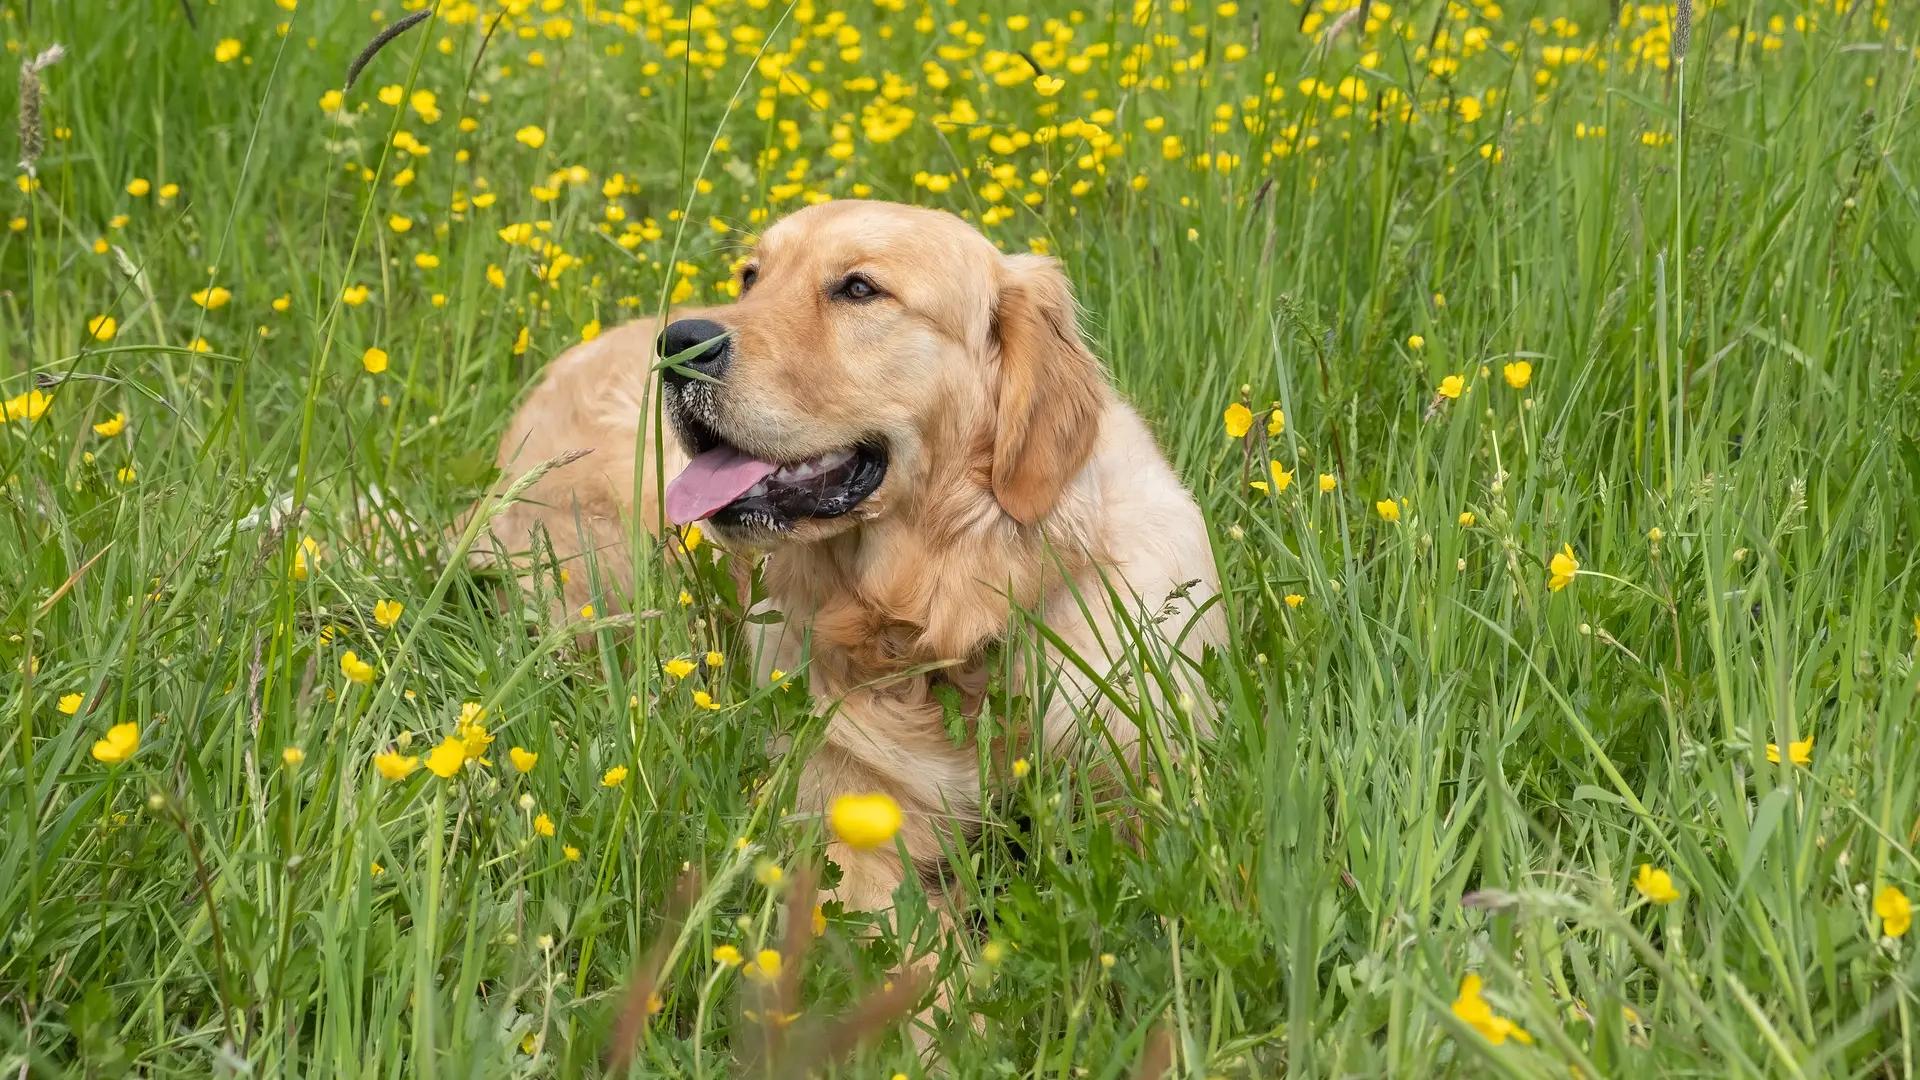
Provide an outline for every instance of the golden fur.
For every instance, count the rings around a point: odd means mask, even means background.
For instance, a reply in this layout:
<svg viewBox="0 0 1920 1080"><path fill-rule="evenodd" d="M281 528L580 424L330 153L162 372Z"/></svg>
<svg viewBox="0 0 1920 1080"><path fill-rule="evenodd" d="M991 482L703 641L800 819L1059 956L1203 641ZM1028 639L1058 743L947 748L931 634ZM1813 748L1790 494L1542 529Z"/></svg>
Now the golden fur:
<svg viewBox="0 0 1920 1080"><path fill-rule="evenodd" d="M1194 614L1217 590L1214 562L1201 515L1136 413L1116 396L1080 335L1071 288L1051 258L1003 254L963 220L944 213L884 203L840 201L804 209L769 229L750 259L757 281L735 305L698 312L731 330L732 364L712 390L717 432L764 461L796 461L876 437L888 447L887 477L868 499L840 518L806 520L781 537L715 535L724 545L765 545L768 607L783 616L753 641L759 673L805 667L814 699L831 714L824 746L806 762L799 810L820 813L838 793L888 792L904 809L906 847L919 870L939 869L946 824L976 820L982 796L976 748L949 740L934 685L952 684L972 711L986 689L988 648L1007 639L1016 607L1034 611L1095 670L1126 669L1108 587L1125 597L1130 621L1158 629L1181 670L1195 722L1204 730L1207 711L1195 668L1203 647L1225 639L1219 606ZM495 525L494 533L520 548L533 525L544 524L563 560L595 551L603 582L629 581L628 519L652 529L660 519L653 463L646 460L635 506L635 445L653 446L651 424L640 434L659 320L621 327L558 358L501 440L500 463L510 473L569 449L592 446L594 454L545 478ZM1124 748L1138 735L1094 698L1092 683L1052 651L1042 655L1044 671L1020 664L1023 693L1053 688L1038 731L1020 736L1058 753L1079 745L1084 716L1096 713ZM828 853L845 871L837 895L855 908L886 909L904 871L892 851L856 852L834 843ZM870 276L886 296L857 306L832 301L828 285L854 271ZM669 434L662 469L670 480L689 459ZM585 602L585 575L574 571L566 603Z"/></svg>

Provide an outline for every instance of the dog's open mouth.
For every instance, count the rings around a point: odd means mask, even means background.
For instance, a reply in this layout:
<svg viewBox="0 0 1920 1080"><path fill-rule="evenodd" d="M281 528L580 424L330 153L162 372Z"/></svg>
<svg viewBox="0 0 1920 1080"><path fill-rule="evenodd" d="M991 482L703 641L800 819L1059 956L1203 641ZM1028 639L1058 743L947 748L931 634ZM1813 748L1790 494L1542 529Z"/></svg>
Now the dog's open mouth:
<svg viewBox="0 0 1920 1080"><path fill-rule="evenodd" d="M850 512L878 488L886 473L886 456L878 446L864 444L835 450L802 461L787 463L765 462L721 440L698 455L670 483L666 492L667 517L677 525L707 519L719 525L783 530L806 518L833 518Z"/></svg>

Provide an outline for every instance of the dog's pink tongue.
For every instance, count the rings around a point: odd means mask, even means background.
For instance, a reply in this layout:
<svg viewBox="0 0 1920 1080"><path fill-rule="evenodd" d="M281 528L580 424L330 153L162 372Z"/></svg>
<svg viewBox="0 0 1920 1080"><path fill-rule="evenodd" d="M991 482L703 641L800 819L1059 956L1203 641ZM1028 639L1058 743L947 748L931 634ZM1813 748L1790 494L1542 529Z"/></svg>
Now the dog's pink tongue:
<svg viewBox="0 0 1920 1080"><path fill-rule="evenodd" d="M669 484L666 494L666 508L669 519L675 524L685 524L705 519L744 493L776 470L778 466L755 459L729 446L721 446L700 454Z"/></svg>

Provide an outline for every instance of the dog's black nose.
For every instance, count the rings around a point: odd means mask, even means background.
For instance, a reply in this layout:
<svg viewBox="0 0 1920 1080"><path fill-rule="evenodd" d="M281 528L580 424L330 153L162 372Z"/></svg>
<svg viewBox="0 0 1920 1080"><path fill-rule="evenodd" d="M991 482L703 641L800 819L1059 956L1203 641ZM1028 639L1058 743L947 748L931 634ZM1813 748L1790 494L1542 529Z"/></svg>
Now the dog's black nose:
<svg viewBox="0 0 1920 1080"><path fill-rule="evenodd" d="M697 352L684 356L676 366L664 369L664 379L675 385L683 385L694 380L681 367L710 378L720 378L729 363L730 351L726 328L710 320L698 319L681 319L668 325L658 339L657 349L661 359L669 359L697 348Z"/></svg>

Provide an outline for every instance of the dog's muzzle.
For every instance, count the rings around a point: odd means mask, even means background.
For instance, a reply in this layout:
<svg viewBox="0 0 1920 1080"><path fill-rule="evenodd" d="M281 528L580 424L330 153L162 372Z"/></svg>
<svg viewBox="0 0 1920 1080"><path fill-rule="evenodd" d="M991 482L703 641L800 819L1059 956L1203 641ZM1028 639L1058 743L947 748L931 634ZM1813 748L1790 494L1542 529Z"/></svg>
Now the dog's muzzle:
<svg viewBox="0 0 1920 1080"><path fill-rule="evenodd" d="M661 360L674 362L663 370L663 377L670 386L683 387L696 381L721 379L730 363L732 350L727 328L706 319L682 319L669 324L659 336L656 347Z"/></svg>

